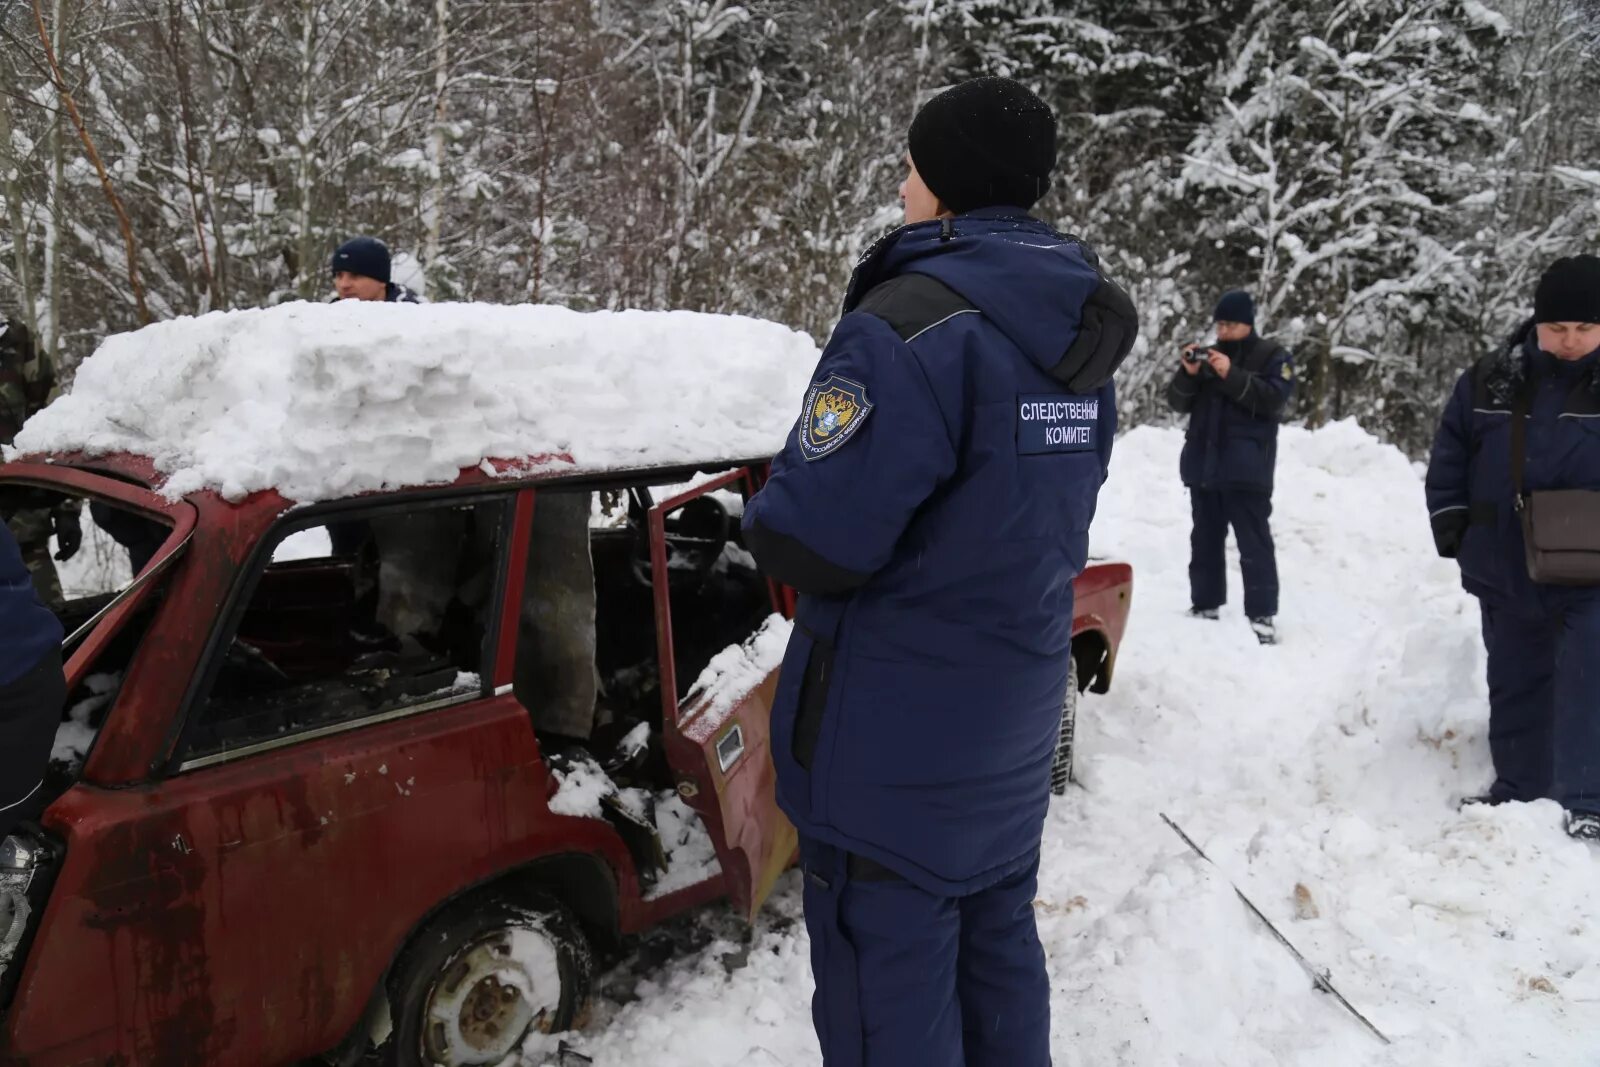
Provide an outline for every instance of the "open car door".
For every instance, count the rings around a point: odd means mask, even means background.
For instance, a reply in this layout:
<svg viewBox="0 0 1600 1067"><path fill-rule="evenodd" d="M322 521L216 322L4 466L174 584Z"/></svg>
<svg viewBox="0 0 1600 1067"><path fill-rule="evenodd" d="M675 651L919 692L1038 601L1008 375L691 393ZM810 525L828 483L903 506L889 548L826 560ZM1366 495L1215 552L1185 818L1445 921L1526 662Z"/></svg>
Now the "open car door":
<svg viewBox="0 0 1600 1067"><path fill-rule="evenodd" d="M674 644L674 621L684 631L688 624L680 612L697 610L686 588L697 575L718 566L736 526L711 494L726 488L743 489L746 497L755 490L754 475L742 467L651 506L648 521L663 705L663 742L683 799L701 817L714 843L732 905L752 921L782 872L795 860L797 832L776 804L776 778L769 744L770 718L778 671L791 623L777 613L777 591L761 580L759 587L766 620L751 631L748 626L706 665ZM701 672L694 678L679 678L680 670Z"/></svg>

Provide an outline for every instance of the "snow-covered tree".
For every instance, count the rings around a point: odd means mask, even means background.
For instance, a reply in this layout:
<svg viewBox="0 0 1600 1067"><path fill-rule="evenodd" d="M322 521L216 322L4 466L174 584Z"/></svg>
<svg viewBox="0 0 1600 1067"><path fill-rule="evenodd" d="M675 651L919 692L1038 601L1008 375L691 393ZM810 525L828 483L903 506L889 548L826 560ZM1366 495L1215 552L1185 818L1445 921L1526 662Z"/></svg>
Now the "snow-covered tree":
<svg viewBox="0 0 1600 1067"><path fill-rule="evenodd" d="M1352 415L1414 451L1425 445L1447 381L1524 312L1534 278L1552 257L1592 247L1600 226L1597 16L1585 0L1229 0L1202 6L1183 0L895 0L336 0L243 4L209 0L38 0L0 5L0 306L25 318L69 366L108 332L138 325L140 298L154 317L325 296L327 255L341 237L373 232L426 277L431 298L704 309L767 316L825 334L858 251L900 217L895 195L909 119L928 94L973 74L1011 74L1037 89L1060 114L1061 166L1040 215L1091 242L1140 302L1144 331L1120 381L1124 422L1169 418L1160 396L1177 344L1198 339L1220 287L1255 289L1266 326L1296 348L1307 380L1296 415L1316 420Z"/></svg>
<svg viewBox="0 0 1600 1067"><path fill-rule="evenodd" d="M1415 355L1406 343L1411 326L1451 319L1471 281L1462 236L1452 221L1458 200L1476 190L1454 161L1490 148L1482 126L1461 118L1477 65L1494 57L1497 33L1471 25L1457 0L1347 0L1315 9L1263 3L1223 74L1229 93L1217 118L1194 140L1183 176L1202 208L1203 234L1216 248L1199 263L1256 291L1263 318L1298 349L1306 373L1303 402L1313 424L1353 413L1363 405L1362 384L1376 381L1402 390Z"/></svg>

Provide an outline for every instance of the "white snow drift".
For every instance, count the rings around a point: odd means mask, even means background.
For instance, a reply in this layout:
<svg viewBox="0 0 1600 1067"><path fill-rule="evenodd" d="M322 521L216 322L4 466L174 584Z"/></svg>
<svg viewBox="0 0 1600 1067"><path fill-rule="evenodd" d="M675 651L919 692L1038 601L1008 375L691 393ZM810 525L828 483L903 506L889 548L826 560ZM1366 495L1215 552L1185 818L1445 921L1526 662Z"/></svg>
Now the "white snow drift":
<svg viewBox="0 0 1600 1067"><path fill-rule="evenodd" d="M1187 619L1188 502L1176 476L1180 434L1140 428L1119 440L1095 533L1098 550L1128 558L1137 569L1134 613L1112 694L1086 698L1080 721L1079 787L1057 802L1047 827L1038 912L1054 988L1054 1060L1057 1067L1487 1067L1600 1064L1600 854L1567 838L1551 802L1456 813L1456 799L1489 783L1485 688L1476 607L1432 549L1418 474L1400 454L1345 423L1315 433L1284 431L1275 522L1284 586L1281 647L1259 648L1241 614L1236 560L1228 609L1216 624ZM738 947L725 940L638 983L636 1003L602 1008L587 1031L565 1039L607 1067L812 1067L820 1061L808 1018L811 983L793 876L763 915L745 966L729 973L723 959ZM1243 908L1218 869L1196 859L1160 819L1165 810L1394 1043L1387 1047L1325 996ZM542 1038L524 1050L527 1067L552 1062ZM725 937L737 927L713 911L700 920Z"/></svg>
<svg viewBox="0 0 1600 1067"><path fill-rule="evenodd" d="M83 451L93 454L125 452L149 456L167 477L164 490L170 497L211 488L232 499L273 487L296 501L314 501L388 487L445 482L485 460L567 456L576 469L687 463L712 457L745 458L775 454L793 421L819 352L808 335L752 318L682 312L579 312L546 306L372 304L349 301L330 305L303 303L172 320L108 338L80 369L72 392L27 423L9 454Z"/></svg>

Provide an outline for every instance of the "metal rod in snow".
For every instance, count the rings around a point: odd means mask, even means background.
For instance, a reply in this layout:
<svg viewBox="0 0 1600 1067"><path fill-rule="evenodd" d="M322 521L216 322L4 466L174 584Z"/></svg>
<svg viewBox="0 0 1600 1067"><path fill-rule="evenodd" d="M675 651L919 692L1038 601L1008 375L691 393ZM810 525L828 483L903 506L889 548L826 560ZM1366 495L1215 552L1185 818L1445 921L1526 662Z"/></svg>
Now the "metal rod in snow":
<svg viewBox="0 0 1600 1067"><path fill-rule="evenodd" d="M1270 932L1273 936L1294 958L1312 979L1315 988L1332 996L1371 1033L1387 1046L1393 1043L1373 1023L1350 1003L1331 983L1331 973L1328 969L1315 967L1278 929L1203 850L1165 813L1161 813L1161 818L1197 856L1217 870L1249 910Z"/></svg>

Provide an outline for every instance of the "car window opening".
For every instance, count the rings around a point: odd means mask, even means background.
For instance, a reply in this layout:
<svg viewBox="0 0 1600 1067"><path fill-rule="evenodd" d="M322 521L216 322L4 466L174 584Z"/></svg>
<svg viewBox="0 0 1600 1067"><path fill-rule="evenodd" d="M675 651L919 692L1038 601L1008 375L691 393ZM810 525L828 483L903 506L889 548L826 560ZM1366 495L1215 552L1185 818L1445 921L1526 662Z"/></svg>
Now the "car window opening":
<svg viewBox="0 0 1600 1067"><path fill-rule="evenodd" d="M54 488L7 484L0 488L0 517L16 536L40 597L60 619L66 632L71 634L113 600L152 559L171 532L168 524L126 507ZM166 578L162 577L95 659L67 700L43 788L28 801L25 817L35 819L79 778L99 731L120 690L121 682L165 596ZM83 537L75 552L64 553L58 534L65 516L65 525L76 525Z"/></svg>
<svg viewBox="0 0 1600 1067"><path fill-rule="evenodd" d="M504 501L493 500L469 505L426 505L404 512L385 511L295 531L277 541L229 641L207 699L191 733L186 758L205 757L441 700L479 695L493 602Z"/></svg>

